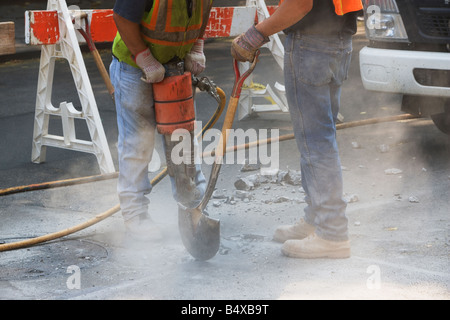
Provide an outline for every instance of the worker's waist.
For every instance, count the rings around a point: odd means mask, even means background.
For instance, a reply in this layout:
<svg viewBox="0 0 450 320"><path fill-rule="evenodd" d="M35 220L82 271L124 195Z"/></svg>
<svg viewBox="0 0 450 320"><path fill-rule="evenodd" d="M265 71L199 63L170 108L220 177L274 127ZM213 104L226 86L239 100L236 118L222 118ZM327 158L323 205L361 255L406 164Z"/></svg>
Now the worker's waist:
<svg viewBox="0 0 450 320"><path fill-rule="evenodd" d="M338 31L321 33L319 32L300 30L291 30L293 31L289 31L285 34L292 35L299 37L303 36L310 37L325 38L336 39L340 39L342 40L347 39L351 39L352 35L352 33L344 31Z"/></svg>
<svg viewBox="0 0 450 320"><path fill-rule="evenodd" d="M173 76L174 75L180 75L184 73L184 60L181 59L177 57L175 57L168 62L162 65L165 67L166 71L166 76L169 75ZM113 52L112 54L112 58L117 60L120 61L120 60ZM132 66L131 66L131 67L135 68Z"/></svg>

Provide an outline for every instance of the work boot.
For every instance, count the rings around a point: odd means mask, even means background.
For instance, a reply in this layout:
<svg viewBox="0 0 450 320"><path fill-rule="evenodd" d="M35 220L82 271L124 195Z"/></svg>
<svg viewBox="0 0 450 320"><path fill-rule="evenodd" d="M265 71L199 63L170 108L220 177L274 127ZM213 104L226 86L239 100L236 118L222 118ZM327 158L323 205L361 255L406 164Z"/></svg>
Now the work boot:
<svg viewBox="0 0 450 320"><path fill-rule="evenodd" d="M349 241L340 241L338 242L326 240L319 237L314 233L302 240L287 240L283 245L281 250L284 255L295 258L303 258L307 259L318 258L330 258L337 259L350 257L350 245Z"/></svg>
<svg viewBox="0 0 450 320"><path fill-rule="evenodd" d="M125 226L128 233L131 237L137 240L144 241L156 241L162 239L162 234L159 228L155 224L149 216L145 214L142 214L125 221Z"/></svg>
<svg viewBox="0 0 450 320"><path fill-rule="evenodd" d="M309 235L313 233L315 229L315 227L305 222L303 218L300 221L293 225L289 225L279 226L275 231L273 238L273 240L282 243L288 240L295 239L300 240L305 238Z"/></svg>

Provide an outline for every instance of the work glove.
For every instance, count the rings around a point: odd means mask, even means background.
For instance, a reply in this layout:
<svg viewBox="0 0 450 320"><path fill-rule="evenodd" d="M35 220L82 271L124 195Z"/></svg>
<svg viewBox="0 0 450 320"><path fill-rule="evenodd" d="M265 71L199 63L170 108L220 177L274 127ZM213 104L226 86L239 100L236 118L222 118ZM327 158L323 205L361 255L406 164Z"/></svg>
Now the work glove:
<svg viewBox="0 0 450 320"><path fill-rule="evenodd" d="M244 33L237 37L232 41L231 52L231 56L238 61L244 62L248 61L253 62L256 52L261 46L270 41L269 38L260 33L254 25Z"/></svg>
<svg viewBox="0 0 450 320"><path fill-rule="evenodd" d="M161 63L153 57L153 56L148 48L138 53L134 58L135 62L143 72L144 74L141 80L147 83L155 83L160 82L164 79L165 73L165 69Z"/></svg>
<svg viewBox="0 0 450 320"><path fill-rule="evenodd" d="M197 39L192 48L190 52L186 55L185 60L185 69L190 72L195 76L199 74L204 71L206 63L206 58L203 51L204 45L204 40L202 39Z"/></svg>

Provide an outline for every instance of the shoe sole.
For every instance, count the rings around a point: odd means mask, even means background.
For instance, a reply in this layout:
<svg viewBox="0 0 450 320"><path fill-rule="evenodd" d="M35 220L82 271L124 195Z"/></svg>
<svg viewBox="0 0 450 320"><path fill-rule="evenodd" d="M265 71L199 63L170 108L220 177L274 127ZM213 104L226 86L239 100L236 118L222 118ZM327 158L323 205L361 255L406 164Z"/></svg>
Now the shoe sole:
<svg viewBox="0 0 450 320"><path fill-rule="evenodd" d="M281 250L283 254L289 257L297 258L312 259L326 258L337 259L345 259L350 257L351 255L350 249L348 248L339 249L327 252L315 253L301 252L297 252L289 251L288 249L282 248Z"/></svg>

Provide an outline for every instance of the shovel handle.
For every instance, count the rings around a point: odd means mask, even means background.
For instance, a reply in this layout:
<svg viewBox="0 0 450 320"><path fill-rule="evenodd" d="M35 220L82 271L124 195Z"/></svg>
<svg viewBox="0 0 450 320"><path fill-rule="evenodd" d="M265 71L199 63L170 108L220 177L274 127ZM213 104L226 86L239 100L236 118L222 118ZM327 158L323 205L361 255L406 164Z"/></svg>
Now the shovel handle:
<svg viewBox="0 0 450 320"><path fill-rule="evenodd" d="M258 60L260 52L261 51L257 50L253 61L249 68L241 76L239 69L238 61L234 58L234 63L235 81L231 96L239 99L240 97L242 87L244 83L248 76L252 73L256 66L256 64Z"/></svg>
<svg viewBox="0 0 450 320"><path fill-rule="evenodd" d="M236 77L232 93L228 105L218 145L216 149L215 161L212 167L209 181L202 200L194 210L190 210L191 218L196 226L200 219L203 211L212 195L219 175L224 153L226 149L226 143L228 139L228 135L229 131L232 127L241 92L242 86L247 77L252 73L255 68L259 54L259 50L258 49L252 64L248 70L240 76L238 65L238 61L234 60L234 69ZM184 206L183 210L188 210ZM179 204L180 207L183 206Z"/></svg>
<svg viewBox="0 0 450 320"><path fill-rule="evenodd" d="M216 162L223 157L226 147L226 143L228 139L228 130L232 128L232 126L239 101L242 88L243 85L248 76L252 73L256 66L260 52L259 49L255 55L254 59L248 70L241 75L239 69L238 61L235 58L233 62L235 75L235 81L231 96L229 102L223 125L221 134L216 155Z"/></svg>

